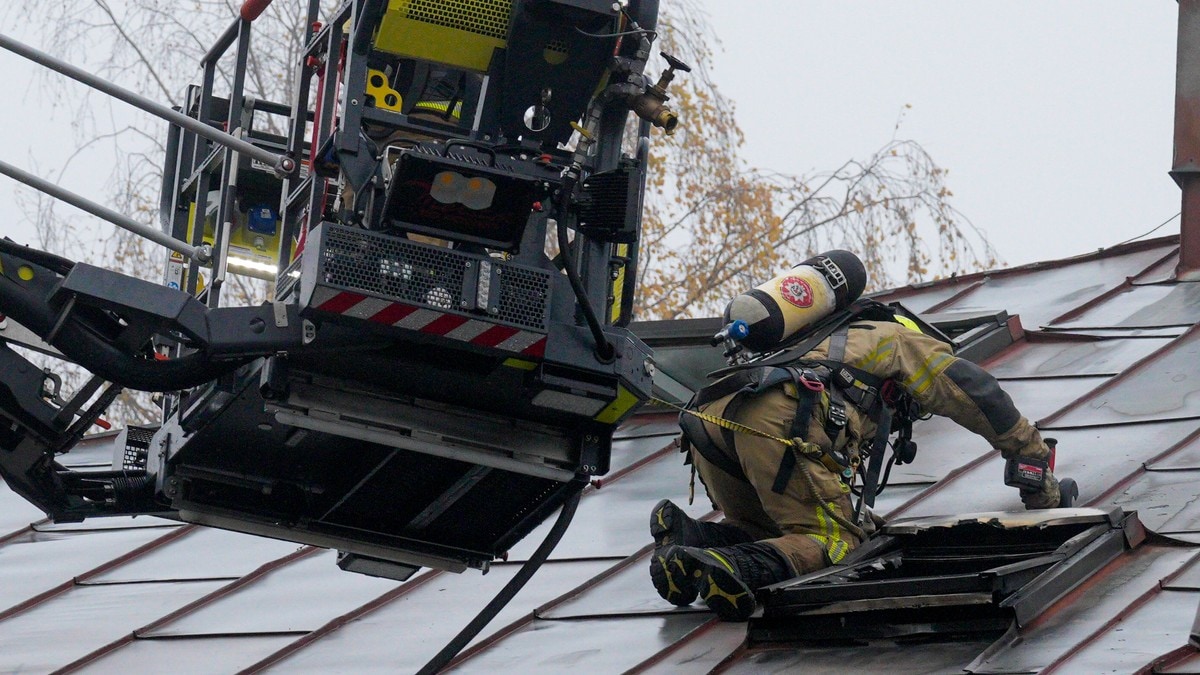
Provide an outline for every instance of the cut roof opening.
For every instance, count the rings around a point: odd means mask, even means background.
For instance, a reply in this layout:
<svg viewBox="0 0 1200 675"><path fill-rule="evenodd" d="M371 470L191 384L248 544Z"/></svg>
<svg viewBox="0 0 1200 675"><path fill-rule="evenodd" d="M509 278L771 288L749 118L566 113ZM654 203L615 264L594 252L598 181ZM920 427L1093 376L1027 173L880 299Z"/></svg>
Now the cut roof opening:
<svg viewBox="0 0 1200 675"><path fill-rule="evenodd" d="M1137 515L1117 508L1110 511L1094 509L1060 509L1022 513L1001 512L895 520L839 565L759 590L763 615L751 620L748 637L752 643L892 638L977 633L1002 633L1012 625L1023 626L1128 548L1136 548L1146 537Z"/></svg>

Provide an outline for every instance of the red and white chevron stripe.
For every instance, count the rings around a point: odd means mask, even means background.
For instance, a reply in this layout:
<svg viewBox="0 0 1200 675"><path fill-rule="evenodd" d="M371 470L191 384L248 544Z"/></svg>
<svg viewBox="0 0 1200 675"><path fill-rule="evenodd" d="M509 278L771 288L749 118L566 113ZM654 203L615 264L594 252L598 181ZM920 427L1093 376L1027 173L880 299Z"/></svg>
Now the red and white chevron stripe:
<svg viewBox="0 0 1200 675"><path fill-rule="evenodd" d="M414 306L353 292L319 287L313 293L310 307L319 311L353 317L381 324L419 331L425 333L538 358L544 356L546 335L427 308Z"/></svg>

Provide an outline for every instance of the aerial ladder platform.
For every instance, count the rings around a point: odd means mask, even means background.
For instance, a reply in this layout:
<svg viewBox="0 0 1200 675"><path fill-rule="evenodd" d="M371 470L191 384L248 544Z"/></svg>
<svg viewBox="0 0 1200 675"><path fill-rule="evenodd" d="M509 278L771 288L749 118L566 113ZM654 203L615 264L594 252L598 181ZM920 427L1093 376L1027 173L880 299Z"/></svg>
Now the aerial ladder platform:
<svg viewBox="0 0 1200 675"><path fill-rule="evenodd" d="M651 129L673 132L679 120L667 104L669 82L685 65L674 59L657 80L647 76L658 10L656 0L510 0L427 3L405 0L348 0L323 21L312 0L293 100L271 103L245 93L254 22L270 0L249 0L201 61L201 78L176 109L164 107L1 35L0 45L169 121L158 227L149 227L1 162L0 171L166 246L163 275L156 283L4 241L0 243L0 311L15 328L0 339L0 472L13 490L60 522L115 515L147 514L337 549L344 568L403 579L424 565L457 571L486 567L608 469L613 430L652 396L652 352L628 330L637 275L640 223ZM109 471L69 470L58 462L93 426L123 388L159 392L160 424L122 430ZM57 355L86 369L91 379L71 396L8 342ZM246 306L230 304L226 281L235 274L261 278L270 286L270 302ZM217 92L219 64L232 65L229 89Z"/></svg>

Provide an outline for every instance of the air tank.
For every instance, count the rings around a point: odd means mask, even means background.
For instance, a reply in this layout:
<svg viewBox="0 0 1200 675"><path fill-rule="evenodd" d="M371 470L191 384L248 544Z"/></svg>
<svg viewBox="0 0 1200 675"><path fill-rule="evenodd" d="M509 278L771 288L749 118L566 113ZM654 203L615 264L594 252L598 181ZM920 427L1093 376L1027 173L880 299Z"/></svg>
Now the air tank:
<svg viewBox="0 0 1200 675"><path fill-rule="evenodd" d="M832 250L810 258L751 290L734 298L726 307L724 317L727 324L736 320L744 321L750 331L740 342L747 348L757 352L770 351L794 335L838 310L846 308L860 296L866 284L866 271L859 257L846 250Z"/></svg>

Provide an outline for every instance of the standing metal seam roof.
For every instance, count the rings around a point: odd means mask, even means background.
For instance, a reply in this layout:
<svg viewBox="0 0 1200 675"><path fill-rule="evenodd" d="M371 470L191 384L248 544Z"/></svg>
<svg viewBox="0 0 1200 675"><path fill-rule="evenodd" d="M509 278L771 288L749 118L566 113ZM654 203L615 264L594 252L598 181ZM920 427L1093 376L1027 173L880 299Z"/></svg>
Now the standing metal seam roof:
<svg viewBox="0 0 1200 675"><path fill-rule="evenodd" d="M738 673L803 668L903 672L1033 672L1132 672L1158 659L1178 671L1200 662L1189 642L1200 591L1200 505L1200 358L1198 285L1169 281L1178 239L1162 238L1079 257L899 289L883 296L922 311L1006 310L1021 319L1026 334L987 363L1026 414L1060 442L1059 474L1079 478L1084 504L1136 509L1153 535L1147 544L1118 558L1032 623L997 641L986 640L835 646L745 647L745 625L716 622L702 607L669 608L647 582L649 508L664 496L686 504L689 477L674 446L674 415L644 414L625 427L614 449L613 472L584 496L574 523L548 564L455 663L459 671L703 672L719 666ZM548 524L535 531L487 574L425 571L402 583L340 572L325 550L143 517L54 526L0 483L0 672L111 672L167 663L177 672L407 672L419 668L490 600L545 534ZM1014 491L1002 486L1000 461L985 443L944 420L930 420L915 429L920 451L915 464L897 468L878 505L884 513L914 515L1020 508ZM66 455L63 460L94 465L106 455L104 449ZM701 491L689 513L713 518Z"/></svg>

